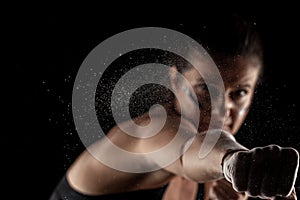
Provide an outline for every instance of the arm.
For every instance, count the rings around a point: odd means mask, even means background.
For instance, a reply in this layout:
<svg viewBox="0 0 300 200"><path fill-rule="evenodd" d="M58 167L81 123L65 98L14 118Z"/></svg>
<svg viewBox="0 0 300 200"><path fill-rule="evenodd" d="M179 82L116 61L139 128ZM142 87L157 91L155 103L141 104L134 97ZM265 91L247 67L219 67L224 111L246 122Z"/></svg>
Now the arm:
<svg viewBox="0 0 300 200"><path fill-rule="evenodd" d="M198 157L200 148L205 140L205 136L203 133L193 134L192 128L186 128L178 133L176 127L172 132L173 123L168 126L162 131L153 137L145 139L137 139L116 130L109 138L118 146L130 152L143 153L138 157L129 157L123 156L122 152L116 153L110 144L105 142L95 146L97 147L94 156L102 155L106 162L114 162L115 166L134 167L134 170L146 169L155 170L164 170L197 182L203 182L220 179L224 177L233 185L234 189L240 192L244 191L251 196L262 196L266 197L281 196L287 196L292 190L294 184L298 168L299 156L297 151L291 148L281 148L274 145L262 148L256 148L249 150L236 142L233 136L226 132L222 132L213 148L207 156L201 159ZM160 150L170 142L174 140L174 136L180 135L175 141L170 151L166 151ZM174 155L179 157L167 165L163 165L165 160ZM261 186L264 189L260 190Z"/></svg>
<svg viewBox="0 0 300 200"><path fill-rule="evenodd" d="M204 199L207 200L215 199L222 200L229 200L227 199L234 200L246 200L248 199L248 195L245 193L239 193L235 191L232 187L231 183L225 180L226 179L221 179L221 180L205 183L205 195Z"/></svg>
<svg viewBox="0 0 300 200"><path fill-rule="evenodd" d="M238 143L236 141L232 135L226 132L222 131L220 136L217 142L214 146L210 153L205 157L200 160L199 155L200 148L203 143L206 134L198 134L193 137L196 137L189 140L193 140L193 142L185 153L181 157L180 159L176 161L171 165L165 168L166 170L178 175L182 176L190 180L198 182L205 182L213 180L217 180L223 178L222 162L224 156L231 152L242 151L247 151L247 149ZM209 134L214 134L210 132ZM188 141L186 144L190 143Z"/></svg>
<svg viewBox="0 0 300 200"><path fill-rule="evenodd" d="M299 162L299 154L294 148L283 148L276 145L271 145L264 147L259 147L249 150L237 143L231 135L223 131L218 141L210 153L204 159L199 159L198 155L201 145L203 145L204 135L198 134L190 147L182 156L181 159L165 169L176 174L197 182L203 182L220 179L224 177L229 181L237 192L245 192L250 196L255 197L268 198L278 196L286 197L292 194L297 174Z"/></svg>

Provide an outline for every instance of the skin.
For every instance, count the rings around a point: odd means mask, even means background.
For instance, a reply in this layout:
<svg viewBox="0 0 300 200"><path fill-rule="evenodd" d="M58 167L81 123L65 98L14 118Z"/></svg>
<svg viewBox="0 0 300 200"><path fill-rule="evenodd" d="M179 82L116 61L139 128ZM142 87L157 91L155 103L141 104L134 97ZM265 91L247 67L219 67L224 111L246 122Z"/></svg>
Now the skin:
<svg viewBox="0 0 300 200"><path fill-rule="evenodd" d="M174 153L180 154L182 149L190 138L196 137L187 152L172 164L156 171L143 174L121 172L111 168L103 164L97 160L97 152L108 152L110 147L104 144L99 141L92 145L93 156L87 149L80 155L67 171L66 176L69 183L74 189L84 194L93 195L100 195L123 192L145 189L157 188L166 184L177 175L183 177L188 180L192 180L198 182L206 182L212 180L223 178L222 168L220 164L225 154L230 150L246 150L246 148L236 142L232 136L227 132L223 132L218 142L208 156L201 160L197 157L199 150L205 135L196 135L206 129L210 118L209 114L210 108L203 105L205 114L200 116L200 120L198 129L196 129L192 119L198 116L194 116L194 110L198 107L187 94L182 90L184 86L183 82L178 82L175 77L176 68L172 67L170 71L171 84L178 97L183 101L184 109L189 111L181 121L180 112L182 109L176 99L173 104L168 104L164 105L167 115L167 119L161 131L151 138L145 139L133 137L125 133L117 126L111 129L107 136L115 145L127 151L139 153L145 153L157 150L169 143L179 131L184 131L185 138L178 141L178 145L174 149ZM201 76L193 71L188 70L184 75L191 85L196 91L197 99L202 100L203 94L208 92L199 87L199 80L201 80ZM151 120L147 112L146 113L134 120L136 124L143 126L147 125L151 122L162 121L162 116L158 113L153 115ZM150 160L146 163L156 165L157 160ZM178 130L178 126L181 122L183 130ZM130 123L124 122L123 126L129 126L130 130ZM131 129L133 130L140 134L139 130ZM118 184L114 184L116 179L118 179ZM211 163L213 167L207 165L207 163ZM136 165L143 164L137 162Z"/></svg>
<svg viewBox="0 0 300 200"><path fill-rule="evenodd" d="M244 59L240 58L233 61L228 61L228 67L220 67L219 69L224 83L225 89L225 119L223 129L229 132L234 135L238 131L245 119L248 113L254 94L260 71L260 67L252 64ZM207 126L210 120L210 116L209 114L211 110L210 106L209 95L208 91L204 84L205 84L201 77L193 67L184 73L185 77L191 84L192 88L195 92L198 97L198 100L201 105L204 105L200 109L201 112L199 126L199 132L201 132L208 127ZM178 93L179 98L188 98L180 90ZM180 83L180 88L189 87L184 83ZM177 111L180 106L176 103Z"/></svg>
<svg viewBox="0 0 300 200"><path fill-rule="evenodd" d="M225 120L223 129L234 135L239 129L247 116L254 94L260 71L261 66L249 62L245 59L240 58L232 60L227 59L225 66L219 66L220 73L224 82L225 90ZM209 182L205 184L205 200L218 198L223 199L230 194L232 199L248 199L245 193L237 193L232 187L230 183L223 179L222 181ZM197 183L190 183L180 184L183 181L181 177L175 177L172 181L164 196L164 200L173 199L195 199L197 187ZM199 78L195 69L191 69L185 72L185 76L193 85L194 91L198 92L198 96L203 96L207 91L202 85L203 81L193 81ZM175 188L179 185L189 187L189 192L185 193L186 188L181 191ZM201 118L201 123L207 124L209 117L205 115L205 116ZM210 108L204 108L201 110L205 113L210 111Z"/></svg>
<svg viewBox="0 0 300 200"><path fill-rule="evenodd" d="M226 116L224 125L224 129L234 135L236 134L243 123L247 115L252 102L260 71L261 66L258 66L244 59L240 59L228 62L228 67L220 67L220 72L224 81L225 87L225 102ZM229 199L238 200L249 199L245 193L239 193L234 190L229 182L224 179L219 181L209 182L205 184L205 200L216 199Z"/></svg>
<svg viewBox="0 0 300 200"><path fill-rule="evenodd" d="M236 59L226 59L226 61L223 65L219 67L220 73L223 79L225 88L225 119L223 129L234 135L236 134L243 123L247 115L252 102L255 90L259 77L261 66L258 64L242 58ZM233 188L232 184L225 179L222 179L217 181L210 181L205 183L204 188L204 200L245 200L249 198L246 192L238 192ZM195 199L198 187L198 183L186 180L181 177L174 177L170 183L163 197L164 200ZM196 70L192 69L185 72L186 78L192 83L194 91L200 96L205 96L205 87L202 87L202 81L198 81L192 82L195 80L199 80L196 74ZM289 197L276 197L276 199L296 199L295 189ZM201 119L200 123L206 124L206 121L210 119L205 114ZM202 113L209 112L211 109L202 107ZM200 105L202 99L198 98ZM201 104L205 106L205 103Z"/></svg>
<svg viewBox="0 0 300 200"><path fill-rule="evenodd" d="M226 91L225 95L226 109L226 117L224 129L214 147L206 157L202 159L198 158L199 150L205 138L206 132L201 132L207 130L210 119L210 113L211 109L209 101L207 101L207 90L200 75L191 69L186 71L184 75L187 81L178 81L176 77L177 71L175 67L171 67L170 72L170 80L174 91L183 102L184 110L180 105L176 98L173 104L166 104L164 107L167 113L167 117L163 127L158 133L147 139L134 137L124 132L117 126L111 129L107 135L111 142L124 150L136 153L147 153L158 150L166 145L180 132L180 137L176 140L171 152L179 158L169 165L162 167L160 160L165 160L165 153L158 157L145 158L146 162L139 160L124 160L116 154L110 154L112 149L111 145L102 140L96 142L79 156L67 171L66 177L72 188L81 193L89 195L101 195L147 189L157 188L166 184L177 175L190 181L206 183L205 182L220 180L224 178L224 171L235 166L242 168L244 163L239 161L238 152L244 152L255 159L257 150L250 151L235 141L234 137L229 133L235 133L243 122L250 106L258 76L258 69L243 60L236 59L233 63L242 68L235 73L225 70L221 72L228 82L225 85ZM112 159L119 165L128 164L133 165L139 168L146 166L161 166L158 170L145 173L129 173L116 170L109 167L103 164L97 160L97 156L105 151L107 156ZM135 123L141 126L151 125L149 129L143 130L151 133L156 124L164 120L163 116L159 110L154 109L151 120L148 112L133 120ZM196 128L194 119L195 115L195 109L199 107L187 92L186 88L195 90L196 95L196 99L201 105L201 114L198 128ZM228 170L226 174L235 184L240 183L248 185L256 178L255 173L251 174L255 177L249 179L240 179L234 173L239 171L232 173ZM125 122L121 124L135 135L146 133L137 128L133 128L129 122ZM266 148L261 161L263 162L270 155L277 157L278 153L272 152ZM291 168L284 166L286 177L291 175L295 170L296 162ZM293 161L297 160L298 154L292 150L284 150L287 156L293 155ZM191 144L183 155L181 150L186 148L186 144ZM217 115L215 122L223 121L221 117ZM254 165L252 171L260 169L259 165ZM266 180L264 173L257 177ZM269 163L273 167L276 162L274 161ZM246 110L239 115L241 109ZM216 108L215 112L219 111L220 109ZM183 125L179 130L179 124ZM286 194L285 191L278 194ZM218 182L217 185L222 184L222 182ZM220 95L217 97L224 99ZM223 160L225 168L222 166ZM286 190L292 186L287 186ZM253 188L249 188L251 193ZM181 122L181 116L184 116ZM218 194L212 190L212 193ZM271 188L267 188L267 192Z"/></svg>

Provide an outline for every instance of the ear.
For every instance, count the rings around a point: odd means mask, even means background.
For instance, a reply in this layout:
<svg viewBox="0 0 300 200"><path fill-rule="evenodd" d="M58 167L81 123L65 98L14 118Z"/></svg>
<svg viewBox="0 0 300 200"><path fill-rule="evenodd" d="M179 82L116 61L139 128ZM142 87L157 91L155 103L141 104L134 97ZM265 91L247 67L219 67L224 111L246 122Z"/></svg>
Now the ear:
<svg viewBox="0 0 300 200"><path fill-rule="evenodd" d="M170 83L173 90L176 91L178 88L178 73L179 73L176 66L171 66L169 70Z"/></svg>

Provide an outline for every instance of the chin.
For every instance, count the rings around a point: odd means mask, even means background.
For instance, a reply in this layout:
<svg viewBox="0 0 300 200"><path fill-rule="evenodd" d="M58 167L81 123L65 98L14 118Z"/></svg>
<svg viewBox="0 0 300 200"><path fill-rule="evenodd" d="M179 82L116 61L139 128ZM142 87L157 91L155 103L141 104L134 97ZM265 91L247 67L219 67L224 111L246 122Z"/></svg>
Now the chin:
<svg viewBox="0 0 300 200"><path fill-rule="evenodd" d="M224 125L223 128L224 131L228 132L233 135L237 134L236 133L233 129L233 127L232 126L228 126Z"/></svg>

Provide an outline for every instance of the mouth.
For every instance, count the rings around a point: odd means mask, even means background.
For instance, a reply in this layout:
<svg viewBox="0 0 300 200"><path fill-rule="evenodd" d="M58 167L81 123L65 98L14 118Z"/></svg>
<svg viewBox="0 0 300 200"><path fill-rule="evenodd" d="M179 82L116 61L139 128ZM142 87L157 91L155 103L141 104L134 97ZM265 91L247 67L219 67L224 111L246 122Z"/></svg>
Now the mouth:
<svg viewBox="0 0 300 200"><path fill-rule="evenodd" d="M223 129L230 132L231 131L233 127L233 122L232 124L231 120L226 120L223 126Z"/></svg>
<svg viewBox="0 0 300 200"><path fill-rule="evenodd" d="M232 128L232 126L228 125L224 125L223 128L223 130L230 132L231 132Z"/></svg>

